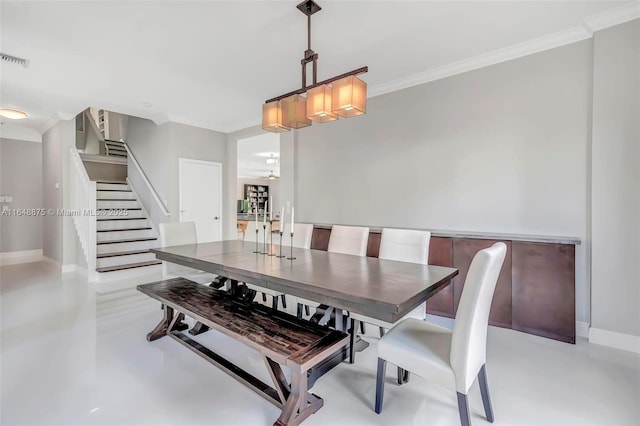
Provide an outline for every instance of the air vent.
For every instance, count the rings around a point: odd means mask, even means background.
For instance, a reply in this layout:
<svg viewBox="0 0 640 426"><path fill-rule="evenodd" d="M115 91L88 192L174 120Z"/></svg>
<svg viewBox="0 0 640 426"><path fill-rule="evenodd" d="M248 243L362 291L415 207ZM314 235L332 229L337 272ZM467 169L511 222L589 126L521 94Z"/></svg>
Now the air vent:
<svg viewBox="0 0 640 426"><path fill-rule="evenodd" d="M0 54L0 59L4 62L12 63L12 64L24 66L22 67L27 68L29 64L29 60L16 57L7 54L1 53Z"/></svg>

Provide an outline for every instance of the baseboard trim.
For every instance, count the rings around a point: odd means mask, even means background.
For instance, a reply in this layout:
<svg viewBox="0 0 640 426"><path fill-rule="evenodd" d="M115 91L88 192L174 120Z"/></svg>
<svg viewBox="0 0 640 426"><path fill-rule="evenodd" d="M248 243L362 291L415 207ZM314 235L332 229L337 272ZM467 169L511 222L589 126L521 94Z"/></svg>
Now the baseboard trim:
<svg viewBox="0 0 640 426"><path fill-rule="evenodd" d="M18 251L10 252L0 252L0 266L33 262L35 262L43 260L43 249L37 249L35 250Z"/></svg>
<svg viewBox="0 0 640 426"><path fill-rule="evenodd" d="M77 267L76 264L65 264L61 266L61 271L62 273L66 273L75 272Z"/></svg>
<svg viewBox="0 0 640 426"><path fill-rule="evenodd" d="M581 321L576 321L576 337L589 338L589 323Z"/></svg>
<svg viewBox="0 0 640 426"><path fill-rule="evenodd" d="M591 327L589 330L589 342L592 343L632 352L636 353L640 353L640 336L637 336L601 329Z"/></svg>

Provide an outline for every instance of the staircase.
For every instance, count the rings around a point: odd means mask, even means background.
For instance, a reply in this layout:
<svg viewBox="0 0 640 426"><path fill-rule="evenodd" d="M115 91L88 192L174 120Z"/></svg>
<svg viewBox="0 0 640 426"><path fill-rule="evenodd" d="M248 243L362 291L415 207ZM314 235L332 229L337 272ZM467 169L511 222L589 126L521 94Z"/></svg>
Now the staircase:
<svg viewBox="0 0 640 426"><path fill-rule="evenodd" d="M96 186L96 206L97 210L96 229L97 236L96 271L101 274L128 269L149 267L161 264L148 249L159 246L157 236L151 226L143 208L126 182L111 182L97 181ZM124 212L124 215L114 213Z"/></svg>
<svg viewBox="0 0 640 426"><path fill-rule="evenodd" d="M125 143L122 141L111 140L105 139L104 143L105 145L105 155L110 156L122 157L127 158L127 152L125 147Z"/></svg>

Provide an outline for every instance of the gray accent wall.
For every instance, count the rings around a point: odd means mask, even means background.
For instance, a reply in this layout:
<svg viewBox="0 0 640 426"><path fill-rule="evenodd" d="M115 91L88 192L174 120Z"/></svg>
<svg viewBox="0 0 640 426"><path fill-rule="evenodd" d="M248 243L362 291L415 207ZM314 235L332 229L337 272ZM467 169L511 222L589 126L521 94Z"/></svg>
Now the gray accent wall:
<svg viewBox="0 0 640 426"><path fill-rule="evenodd" d="M592 326L599 329L640 336L640 70L640 19L595 33L594 41L592 179Z"/></svg>
<svg viewBox="0 0 640 426"><path fill-rule="evenodd" d="M42 174L42 147L41 143L10 139L0 138L0 195L13 196L13 203L2 203L1 206L11 209L39 209L43 207ZM0 216L0 253L43 249L43 216Z"/></svg>
<svg viewBox="0 0 640 426"><path fill-rule="evenodd" d="M584 241L587 234L587 161L590 133L592 41L587 40L369 99L366 115L313 126L298 131L295 152L295 191L297 218L302 222L347 224L484 232L569 236L577 237ZM589 297L585 245L577 246L577 320L588 321Z"/></svg>
<svg viewBox="0 0 640 426"><path fill-rule="evenodd" d="M150 120L130 117L128 124L127 144L153 187L171 215L171 221L179 221L179 181L178 170L179 158L185 158L222 163L223 167L222 189L230 186L235 190L235 181L229 183L226 174L226 134L219 132L172 122L157 125ZM235 205L235 192L231 194L223 189L222 206ZM227 226L226 222L232 219L235 227L235 213L231 219L223 215L223 230Z"/></svg>

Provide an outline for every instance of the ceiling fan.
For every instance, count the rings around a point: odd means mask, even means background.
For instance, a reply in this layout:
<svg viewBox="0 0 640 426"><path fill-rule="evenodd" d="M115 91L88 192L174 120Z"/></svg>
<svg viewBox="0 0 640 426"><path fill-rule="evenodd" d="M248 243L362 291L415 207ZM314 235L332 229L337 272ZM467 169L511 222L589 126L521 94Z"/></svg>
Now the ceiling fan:
<svg viewBox="0 0 640 426"><path fill-rule="evenodd" d="M271 170L269 175L262 178L270 180L275 180L279 179L279 176L275 175L273 170Z"/></svg>

